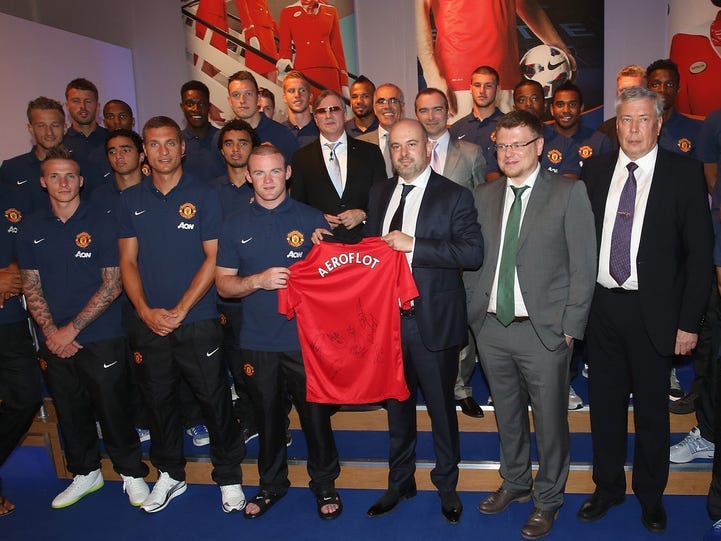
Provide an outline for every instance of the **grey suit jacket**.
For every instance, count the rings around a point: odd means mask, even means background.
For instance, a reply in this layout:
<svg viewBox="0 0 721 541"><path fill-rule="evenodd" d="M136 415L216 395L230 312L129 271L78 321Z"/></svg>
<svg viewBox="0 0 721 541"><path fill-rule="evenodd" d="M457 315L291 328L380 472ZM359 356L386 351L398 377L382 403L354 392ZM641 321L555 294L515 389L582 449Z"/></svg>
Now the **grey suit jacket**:
<svg viewBox="0 0 721 541"><path fill-rule="evenodd" d="M594 219L586 189L583 183L541 170L531 192L519 235L517 259L517 272L520 286L532 325L545 347L552 352L564 343L564 335L583 338L596 280L596 240ZM484 239L484 263L479 273L468 276L472 296L469 305L469 321L476 337L480 331L486 316L500 252L501 227L507 182L506 176L480 186L475 191L476 205Z"/></svg>
<svg viewBox="0 0 721 541"><path fill-rule="evenodd" d="M359 135L356 139L374 144L379 146L379 139L378 130L376 130Z"/></svg>
<svg viewBox="0 0 721 541"><path fill-rule="evenodd" d="M476 186L485 183L486 166L486 162L480 146L469 142L453 139L451 139L448 148L446 158L442 175L463 186L473 191Z"/></svg>

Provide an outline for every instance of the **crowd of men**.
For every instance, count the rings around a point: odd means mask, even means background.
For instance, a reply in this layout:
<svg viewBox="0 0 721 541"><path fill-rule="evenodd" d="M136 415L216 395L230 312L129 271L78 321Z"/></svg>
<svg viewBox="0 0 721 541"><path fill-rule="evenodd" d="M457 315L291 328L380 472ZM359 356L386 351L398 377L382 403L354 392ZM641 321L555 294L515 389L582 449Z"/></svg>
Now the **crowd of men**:
<svg viewBox="0 0 721 541"><path fill-rule="evenodd" d="M480 66L469 76L473 111L448 126L451 109L446 93L431 87L418 92L409 119L402 90L391 82L377 86L361 75L350 85L350 119L345 99L335 90L314 91L302 71L289 70L282 82L287 121L273 121L274 100L246 70L228 77L228 101L234 117L219 129L209 123L210 92L201 81L189 81L179 89L185 129L166 116L152 117L136 134L134 114L125 102L111 98L102 109L103 127L96 122L100 105L97 87L83 78L70 81L64 94L71 124L66 130L64 105L43 96L30 101L26 114L34 148L0 165L0 193L5 227L0 238L0 465L27 430L41 402L41 372L57 411L72 483L52 501L52 508L66 508L101 487L99 432L131 504L154 514L186 491L183 429L210 446L213 479L220 487L222 509L254 520L288 492L288 412L294 403L308 446L308 472L320 519L336 519L344 508L334 484L341 469L330 420L335 403L316 399L324 371L307 364L326 347L279 311L279 298L302 286L291 267L324 242L356 245L360 262L367 238L379 238L416 282L409 299L398 299L388 324L396 330L393 361L402 391L383 394L390 434L388 489L366 515L380 517L415 495L416 403L420 388L430 415L436 464L431 473L446 521L458 524L464 509L456 491L461 455L456 407L473 418L485 415L472 394L470 380L478 357L491 393L498 426L502 485L477 506L481 514L500 514L513 502L533 500L533 511L520 531L525 539L549 535L561 507L570 464L568 411L584 404L570 385L582 358L588 366L595 491L578 512L579 520L593 522L624 501L628 405L632 394L636 435L632 487L641 504L643 525L651 531L664 531L667 521L662 499L670 464L714 455L715 379L719 345L718 292L711 269L721 263L721 238L714 247L712 220L719 231L721 112L712 113L703 124L674 110L681 76L671 60L659 60L647 67L629 66L619 72L615 116L597 131L582 123L583 94L571 81L558 86L547 104L541 84L525 79L513 89L513 110L504 114L496 105L500 76L492 66ZM698 380L676 409L698 410L699 425L678 445L670 446L668 399L674 385L673 358L693 352ZM248 440L259 436L259 491L246 500L240 467ZM721 462L717 460L708 513L721 519ZM148 438L158 480L150 491L139 441ZM329 333L342 356L363 356L366 349ZM531 475L529 405L533 413L539 468ZM375 339L374 314L356 309L369 343ZM15 510L0 488L0 517ZM319 276L342 266L338 256ZM711 219L707 205L710 192L716 205ZM321 285L306 294L323 297Z"/></svg>

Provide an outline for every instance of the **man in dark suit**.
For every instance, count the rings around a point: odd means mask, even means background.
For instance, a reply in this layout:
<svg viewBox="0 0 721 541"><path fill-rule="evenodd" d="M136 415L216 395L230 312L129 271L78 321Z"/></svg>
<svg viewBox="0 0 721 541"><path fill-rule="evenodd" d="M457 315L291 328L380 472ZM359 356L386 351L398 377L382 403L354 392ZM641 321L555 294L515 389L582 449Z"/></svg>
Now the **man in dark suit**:
<svg viewBox="0 0 721 541"><path fill-rule="evenodd" d="M319 94L313 111L320 133L320 137L293 155L293 170L291 182L291 196L295 199L321 210L334 231L341 227L348 230L359 229L366 217L369 191L374 182L387 180L383 158L378 147L370 143L359 141L346 135L344 122L346 106L341 96L332 90L325 90Z"/></svg>
<svg viewBox="0 0 721 541"><path fill-rule="evenodd" d="M561 506L570 463L567 400L569 369L572 340L583 336L593 293L596 262L593 215L583 184L546 171L538 162L544 147L542 124L536 116L526 111L514 111L500 118L496 125L496 145L499 165L505 176L476 190L476 205L484 239L484 264L475 282L470 285L469 319L476 338L483 368L492 391L500 441L502 486L480 503L479 512L494 515L505 510L510 503L534 498L534 510L520 532L525 539L536 539L549 534ZM528 411L529 401L533 411L539 460L538 474L532 479Z"/></svg>
<svg viewBox="0 0 721 541"><path fill-rule="evenodd" d="M659 148L657 140L662 124L662 101L654 92L637 86L622 90L616 101L619 152L593 158L584 165L583 175L595 217L599 256L596 290L588 323L587 342L594 461L593 478L597 488L577 514L583 522L601 519L611 507L624 502L626 486L624 467L627 449L627 420L629 393L633 393L636 444L634 452L632 487L642 507L642 524L652 532L664 531L667 520L662 498L669 474L669 425L668 398L671 361L674 354L687 354L696 346L698 329L704 311L710 285L712 234L702 164Z"/></svg>
<svg viewBox="0 0 721 541"><path fill-rule="evenodd" d="M448 100L443 92L434 88L425 88L418 93L415 100L415 115L427 132L431 149L431 166L434 171L472 191L478 185L485 182L485 170L486 162L481 149L478 145L451 137L447 127L449 108ZM459 361L459 371L454 390L455 399L464 414L473 417L484 417L483 411L473 397L470 381L476 364L476 355L475 346L471 338L468 346L461 351Z"/></svg>
<svg viewBox="0 0 721 541"><path fill-rule="evenodd" d="M458 427L453 389L457 374L459 350L467 343L467 324L465 292L461 276L462 269L477 269L482 262L483 243L471 192L434 172L429 165L427 135L421 123L405 118L394 125L390 134L390 147L393 165L398 174L388 183L376 183L371 190L368 217L365 232L366 236L382 236L391 248L405 252L420 294L412 308L401 312L401 337L406 380L411 397L402 402L391 400L387 401L390 446L388 491L368 510L368 517L381 516L393 510L400 500L415 497L416 395L420 386L431 419L436 465L431 472L431 480L440 492L442 514L450 523L458 523L463 508L456 492L460 457Z"/></svg>

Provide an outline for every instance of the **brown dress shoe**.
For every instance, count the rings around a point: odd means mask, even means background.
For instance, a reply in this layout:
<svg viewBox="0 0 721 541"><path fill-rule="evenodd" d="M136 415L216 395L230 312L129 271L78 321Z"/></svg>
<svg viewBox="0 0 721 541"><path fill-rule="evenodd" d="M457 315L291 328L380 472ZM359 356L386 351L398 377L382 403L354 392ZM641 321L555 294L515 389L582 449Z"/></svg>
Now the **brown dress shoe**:
<svg viewBox="0 0 721 541"><path fill-rule="evenodd" d="M500 487L498 490L483 500L478 507L479 512L486 514L496 514L502 512L513 502L526 502L530 500L531 496L531 491L523 492L512 492Z"/></svg>
<svg viewBox="0 0 721 541"><path fill-rule="evenodd" d="M554 521L558 515L558 510L541 510L535 507L525 524L521 530L522 537L526 539L533 540L541 538L549 534L551 531Z"/></svg>

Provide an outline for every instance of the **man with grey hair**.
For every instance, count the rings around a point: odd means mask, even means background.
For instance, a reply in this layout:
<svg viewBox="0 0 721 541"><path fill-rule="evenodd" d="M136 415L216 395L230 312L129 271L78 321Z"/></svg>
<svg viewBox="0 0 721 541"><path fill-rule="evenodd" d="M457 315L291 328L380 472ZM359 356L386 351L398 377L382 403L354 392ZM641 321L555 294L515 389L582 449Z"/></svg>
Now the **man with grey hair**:
<svg viewBox="0 0 721 541"><path fill-rule="evenodd" d="M370 187L376 182L386 180L385 168L381 154L377 146L348 136L345 130L345 118L346 106L341 96L333 90L325 90L319 94L314 109L314 116L320 132L319 138L296 152L293 156L293 169L291 183L291 196L295 199L321 210L336 234L343 230L359 232L366 217Z"/></svg>
<svg viewBox="0 0 721 541"><path fill-rule="evenodd" d="M383 156L386 168L386 176L390 178L393 174L389 144L391 128L404 116L404 98L402 90L396 85L392 83L384 83L375 90L373 98L373 106L375 115L378 119L379 124L378 129L372 132L363 134L357 138L360 140L369 142L379 146Z"/></svg>
<svg viewBox="0 0 721 541"><path fill-rule="evenodd" d="M626 486L624 468L627 449L627 418L630 392L634 400L635 443L632 487L642 507L642 524L652 532L665 531L667 521L662 496L668 480L669 415L668 410L669 376L673 354L687 354L694 348L710 285L712 234L702 167L699 162L661 149L656 142L662 125L663 104L658 94L637 85L621 91L616 101L616 122L620 151L589 159L582 170L595 218L599 251L597 281L587 332L593 460L594 493L577 512L580 520L592 522L604 516L610 508L624 502Z"/></svg>

